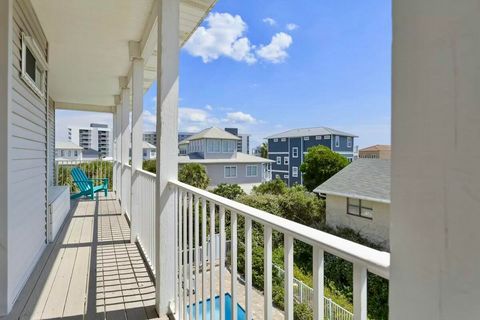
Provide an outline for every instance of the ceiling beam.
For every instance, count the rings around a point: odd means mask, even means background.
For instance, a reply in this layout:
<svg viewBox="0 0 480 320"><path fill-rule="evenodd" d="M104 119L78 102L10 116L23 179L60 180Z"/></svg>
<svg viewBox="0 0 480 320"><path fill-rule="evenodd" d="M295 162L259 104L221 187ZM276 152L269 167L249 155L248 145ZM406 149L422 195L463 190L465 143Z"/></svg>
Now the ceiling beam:
<svg viewBox="0 0 480 320"><path fill-rule="evenodd" d="M94 105L84 104L65 102L58 102L58 101L54 103L54 105L56 110L66 110L85 111L92 112L113 113L115 109L115 107L113 106L106 106Z"/></svg>

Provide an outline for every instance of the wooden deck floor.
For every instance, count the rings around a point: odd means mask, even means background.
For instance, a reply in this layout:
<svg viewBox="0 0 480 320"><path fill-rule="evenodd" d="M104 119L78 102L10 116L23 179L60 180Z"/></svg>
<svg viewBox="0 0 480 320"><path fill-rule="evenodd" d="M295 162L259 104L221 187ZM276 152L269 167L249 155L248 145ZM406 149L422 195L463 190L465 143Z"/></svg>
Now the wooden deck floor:
<svg viewBox="0 0 480 320"><path fill-rule="evenodd" d="M119 204L113 197L101 198L94 200L82 200L72 203L72 212L65 224L55 243L49 246L18 299L10 316L14 319L150 319L158 317L154 308L155 298L154 284L149 275L137 247L129 242L130 232L126 218L122 215Z"/></svg>

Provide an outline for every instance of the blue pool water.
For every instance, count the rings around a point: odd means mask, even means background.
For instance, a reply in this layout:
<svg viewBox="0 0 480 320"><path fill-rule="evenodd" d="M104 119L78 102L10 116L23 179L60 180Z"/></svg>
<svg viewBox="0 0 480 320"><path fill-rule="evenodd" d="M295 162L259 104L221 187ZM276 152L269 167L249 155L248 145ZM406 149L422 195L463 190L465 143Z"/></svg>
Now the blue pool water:
<svg viewBox="0 0 480 320"><path fill-rule="evenodd" d="M225 295L225 320L231 320L231 307L232 305L231 296L228 292ZM215 319L220 319L220 296L215 296ZM245 320L246 318L245 311L237 302L237 314L238 320ZM205 319L210 320L210 314L211 300L207 298L206 303L206 315ZM203 301L199 301L199 320L203 320L202 313ZM196 310L195 312L196 307L194 303L192 306L192 313L193 319L197 320L195 317ZM186 311L188 316L190 310L190 306L188 306Z"/></svg>

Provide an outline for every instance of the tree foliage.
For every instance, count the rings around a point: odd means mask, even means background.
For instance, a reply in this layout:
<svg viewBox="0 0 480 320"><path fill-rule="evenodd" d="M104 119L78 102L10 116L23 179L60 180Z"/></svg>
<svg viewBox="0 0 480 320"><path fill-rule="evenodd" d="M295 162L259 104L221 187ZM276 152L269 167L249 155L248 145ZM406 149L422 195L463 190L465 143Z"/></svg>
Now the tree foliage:
<svg viewBox="0 0 480 320"><path fill-rule="evenodd" d="M156 160L144 160L143 163L143 170L148 171L152 173L156 174Z"/></svg>
<svg viewBox="0 0 480 320"><path fill-rule="evenodd" d="M238 197L246 194L241 187L237 184L232 184L222 183L217 186L212 192L216 194L229 199L234 200Z"/></svg>
<svg viewBox="0 0 480 320"><path fill-rule="evenodd" d="M320 145L309 148L305 156L304 161L300 167L300 169L303 174L303 181L307 189L311 191L334 175L348 165L348 159L334 152L327 147Z"/></svg>
<svg viewBox="0 0 480 320"><path fill-rule="evenodd" d="M260 147L260 155L263 159L264 158L268 159L268 147L267 143L262 143Z"/></svg>
<svg viewBox="0 0 480 320"><path fill-rule="evenodd" d="M210 179L207 174L207 172L204 166L196 163L190 163L188 164L184 164L180 169L178 175L179 181L201 189L206 189L210 183Z"/></svg>
<svg viewBox="0 0 480 320"><path fill-rule="evenodd" d="M288 188L285 182L279 178L276 178L276 179L266 182L254 187L251 191L255 194L266 194L281 195L285 193L286 192Z"/></svg>

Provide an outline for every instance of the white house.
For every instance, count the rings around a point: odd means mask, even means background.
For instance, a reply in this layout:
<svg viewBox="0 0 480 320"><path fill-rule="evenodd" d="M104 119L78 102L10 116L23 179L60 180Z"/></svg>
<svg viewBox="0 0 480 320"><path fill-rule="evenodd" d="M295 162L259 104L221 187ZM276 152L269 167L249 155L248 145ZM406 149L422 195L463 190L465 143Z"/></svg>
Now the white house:
<svg viewBox="0 0 480 320"><path fill-rule="evenodd" d="M318 187L313 191L326 198L326 224L332 228L343 227L353 229L368 239L388 250L390 246L390 197L391 167L390 160L368 159L357 159Z"/></svg>
<svg viewBox="0 0 480 320"><path fill-rule="evenodd" d="M66 141L64 142L59 141L55 143L55 160L76 160L81 161L83 152L84 149L80 146L71 142Z"/></svg>
<svg viewBox="0 0 480 320"><path fill-rule="evenodd" d="M272 319L272 233L281 233L284 241L284 318L294 320L294 242L301 241L312 247L313 300L313 319L322 319L324 314L324 252L334 255L353 263L353 319L366 320L368 274L372 273L389 280L389 319L471 319L480 314L480 257L479 252L480 198L479 141L480 13L477 0L436 1L432 0L393 0L392 119L392 153L390 243L391 254L372 249L178 182L178 114L179 54L182 47L214 6L215 0L122 0L108 1L86 0L2 0L0 4L0 315L13 319L98 318L140 319L170 316L187 320L187 308L202 301L204 316L208 298L218 297L218 313L225 315L226 297L243 308L232 308L232 319L239 319L237 312L244 311L244 318ZM52 197L55 148L55 110L62 109L113 113L113 196L75 201L69 215L57 217L58 235L49 240L49 208L68 204L68 197ZM143 92L157 80L157 176L142 171ZM264 242L264 273L263 304L252 287L253 223L262 225ZM244 233L244 281L238 283L238 223ZM226 248L227 220L231 226L231 254L215 256L217 231L221 248ZM206 244L210 237L211 256L199 255L200 242ZM117 282L128 281L129 293ZM215 315L215 302L209 311ZM128 153L131 144L132 164Z"/></svg>
<svg viewBox="0 0 480 320"><path fill-rule="evenodd" d="M143 141L143 159L146 160L151 160L155 159L157 155L156 152L156 146L149 143L145 141Z"/></svg>

